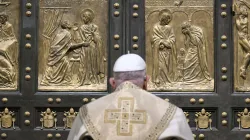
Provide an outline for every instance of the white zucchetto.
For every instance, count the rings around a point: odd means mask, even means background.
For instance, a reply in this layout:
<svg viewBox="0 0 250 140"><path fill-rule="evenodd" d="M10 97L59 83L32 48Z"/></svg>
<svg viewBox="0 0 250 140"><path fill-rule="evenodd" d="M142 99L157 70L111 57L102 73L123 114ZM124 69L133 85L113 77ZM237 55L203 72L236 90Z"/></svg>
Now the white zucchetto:
<svg viewBox="0 0 250 140"><path fill-rule="evenodd" d="M118 72L133 71L138 71L146 69L146 64L142 57L138 56L140 55L134 54L126 54L121 56L116 60L116 61L114 65L113 70L114 72Z"/></svg>

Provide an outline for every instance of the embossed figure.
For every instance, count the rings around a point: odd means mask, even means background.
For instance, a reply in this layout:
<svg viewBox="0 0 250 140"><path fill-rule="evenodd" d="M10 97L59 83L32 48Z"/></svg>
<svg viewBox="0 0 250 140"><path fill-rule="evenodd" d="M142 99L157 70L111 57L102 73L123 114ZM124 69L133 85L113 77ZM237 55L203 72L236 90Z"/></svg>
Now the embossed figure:
<svg viewBox="0 0 250 140"><path fill-rule="evenodd" d="M246 107L243 112L238 112L238 117L237 121L239 124L239 129L243 128L244 129L249 129L250 127L250 113Z"/></svg>
<svg viewBox="0 0 250 140"><path fill-rule="evenodd" d="M104 50L102 42L102 39L99 33L98 26L93 23L94 18L95 16L94 12L90 9L84 9L81 14L82 22L83 20L83 25L80 26L80 34L83 42L87 43L87 47L82 49L80 57L80 62L81 66L80 67L80 71L82 74L80 80L81 78L81 85L83 85L98 84L103 82L104 74L104 60L105 62Z"/></svg>
<svg viewBox="0 0 250 140"><path fill-rule="evenodd" d="M239 48L240 46L245 54L243 59L243 63L241 67L240 68L240 76L242 79L246 79L246 69L248 68L250 60L250 40L248 32L248 19L249 21L248 14L248 10L250 6L250 4L243 0L239 0L237 5L237 3L234 4L234 8L236 17L236 27L238 32L239 40L238 38Z"/></svg>
<svg viewBox="0 0 250 140"><path fill-rule="evenodd" d="M212 123L212 119L210 118L212 114L210 113L212 112L205 112L207 111L203 108L201 111L202 112L196 112L195 117L196 115L195 123L196 121L196 130L198 130L198 128L201 129L207 129L209 127L210 130L212 130L211 123Z"/></svg>
<svg viewBox="0 0 250 140"><path fill-rule="evenodd" d="M56 112L51 111L51 110L50 108L46 108L48 109L44 112L41 112L41 114L42 118L40 120L42 124L41 130L42 129L45 127L46 128L51 128L55 127L57 130L56 122L57 124Z"/></svg>
<svg viewBox="0 0 250 140"><path fill-rule="evenodd" d="M88 45L84 42L82 42L77 44L73 44L72 41L72 36L70 31L71 27L68 21L63 21L61 24L61 28L60 30L55 37L52 42L51 45L48 58L47 68L42 81L41 80L41 85L69 85L71 81L69 58L68 57L68 52L80 47L82 47Z"/></svg>
<svg viewBox="0 0 250 140"><path fill-rule="evenodd" d="M13 26L8 22L8 16L5 14L0 14L0 86L7 87L13 87L14 85L14 79L15 75L14 64L15 63L12 59L9 54L9 51L13 51L13 49L17 49L17 40L14 34Z"/></svg>
<svg viewBox="0 0 250 140"><path fill-rule="evenodd" d="M153 30L152 43L151 41L154 59L153 68L152 79L153 83L154 83L159 86L160 83L170 83L175 80L174 79L174 74L176 66L176 57L175 40L175 36L173 30L173 28L168 24L170 23L172 19L172 15L170 11L167 9L165 9L159 12L159 22L154 25Z"/></svg>
<svg viewBox="0 0 250 140"><path fill-rule="evenodd" d="M184 76L183 78L184 82L189 83L196 83L201 82L210 81L211 79L209 72L208 72L206 48L207 48L207 41L205 37L201 28L193 25L192 26L190 22L184 22L181 27L182 27L182 32L185 36L185 44L186 54L184 62Z"/></svg>
<svg viewBox="0 0 250 140"><path fill-rule="evenodd" d="M186 117L187 123L188 123L191 121L187 118L189 117L189 113L188 112L184 112L184 114Z"/></svg>
<svg viewBox="0 0 250 140"><path fill-rule="evenodd" d="M76 116L77 116L78 112L75 112L73 108L69 108L71 109L69 111L64 113L64 116L67 117L63 119L64 123L64 129L69 128L71 128Z"/></svg>
<svg viewBox="0 0 250 140"><path fill-rule="evenodd" d="M8 107L7 109L6 107L3 112L0 112L0 130L1 128L1 127L5 128L9 128L13 127L11 128L15 129L15 118L13 116L15 115L14 112L9 111Z"/></svg>

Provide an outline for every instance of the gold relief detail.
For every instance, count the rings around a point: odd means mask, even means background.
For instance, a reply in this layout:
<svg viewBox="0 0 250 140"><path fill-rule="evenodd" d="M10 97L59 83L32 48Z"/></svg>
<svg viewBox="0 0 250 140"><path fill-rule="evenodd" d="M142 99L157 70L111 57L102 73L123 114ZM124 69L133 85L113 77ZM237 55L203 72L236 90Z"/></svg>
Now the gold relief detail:
<svg viewBox="0 0 250 140"><path fill-rule="evenodd" d="M195 104L196 103L196 99L195 98L191 98L190 101L191 104Z"/></svg>
<svg viewBox="0 0 250 140"><path fill-rule="evenodd" d="M19 44L18 40L19 36L19 15L20 17L19 11L20 3L14 0L1 0L0 3L0 47L0 90L16 90L17 88L18 74L19 76L18 70L19 61L18 63L19 48L18 50Z"/></svg>
<svg viewBox="0 0 250 140"><path fill-rule="evenodd" d="M190 121L188 117L189 117L189 113L188 112L184 112L185 117L186 115L186 120L188 124Z"/></svg>
<svg viewBox="0 0 250 140"><path fill-rule="evenodd" d="M47 138L50 139L54 136L50 133L48 135L47 133Z"/></svg>
<svg viewBox="0 0 250 140"><path fill-rule="evenodd" d="M31 35L30 34L26 34L25 36L27 40L30 40L31 39Z"/></svg>
<svg viewBox="0 0 250 140"><path fill-rule="evenodd" d="M54 136L57 138L61 138L61 134L59 133L58 133Z"/></svg>
<svg viewBox="0 0 250 140"><path fill-rule="evenodd" d="M227 6L226 4L221 4L221 9L224 10L228 7Z"/></svg>
<svg viewBox="0 0 250 140"><path fill-rule="evenodd" d="M42 118L40 119L41 123L42 124L41 129L46 128L53 128L57 129L56 123L57 124L56 112L50 110L52 109L48 108L47 109L45 112L41 112L41 114Z"/></svg>
<svg viewBox="0 0 250 140"><path fill-rule="evenodd" d="M249 104L250 102L250 98L246 98L245 101L246 104Z"/></svg>
<svg viewBox="0 0 250 140"><path fill-rule="evenodd" d="M31 72L31 68L30 67L26 67L25 70L27 73Z"/></svg>
<svg viewBox="0 0 250 140"><path fill-rule="evenodd" d="M203 104L204 103L204 99L202 98L200 98L199 101L200 104Z"/></svg>
<svg viewBox="0 0 250 140"><path fill-rule="evenodd" d="M119 3L114 3L114 8L118 9L119 7Z"/></svg>
<svg viewBox="0 0 250 140"><path fill-rule="evenodd" d="M133 13L133 17L136 18L138 17L138 13L134 12L136 13Z"/></svg>
<svg viewBox="0 0 250 140"><path fill-rule="evenodd" d="M57 104L61 103L62 99L61 101L61 98L56 98L56 103L59 103Z"/></svg>
<svg viewBox="0 0 250 140"><path fill-rule="evenodd" d="M167 98L165 98L165 101L169 102L169 99Z"/></svg>
<svg viewBox="0 0 250 140"><path fill-rule="evenodd" d="M250 50L249 29L249 22L250 18L249 17L250 5L250 1L248 0L234 0L233 9L235 15L233 20L234 22L234 72L235 72L234 77L235 87L237 91L250 91L250 79L248 75L249 71L250 54Z"/></svg>
<svg viewBox="0 0 250 140"><path fill-rule="evenodd" d="M31 3L27 3L26 6L27 9L31 9L32 8L32 4Z"/></svg>
<svg viewBox="0 0 250 140"><path fill-rule="evenodd" d="M114 47L114 49L117 49L115 50L119 49L119 44L115 44Z"/></svg>
<svg viewBox="0 0 250 140"><path fill-rule="evenodd" d="M222 81L226 81L227 80L227 76L226 75L222 75L221 79Z"/></svg>
<svg viewBox="0 0 250 140"><path fill-rule="evenodd" d="M138 10L139 8L140 7L136 4L134 4L133 7L134 10Z"/></svg>
<svg viewBox="0 0 250 140"><path fill-rule="evenodd" d="M227 48L227 44L226 43L222 43L221 46L222 49L226 49Z"/></svg>
<svg viewBox="0 0 250 140"><path fill-rule="evenodd" d="M26 43L28 44L25 44L25 48L30 49L31 48L31 44L30 43Z"/></svg>
<svg viewBox="0 0 250 140"><path fill-rule="evenodd" d="M250 113L246 107L243 112L238 112L237 117L238 115L237 121L239 124L239 129L243 128L244 129L249 129L250 127Z"/></svg>
<svg viewBox="0 0 250 140"><path fill-rule="evenodd" d="M120 38L121 37L117 34L115 34L114 37L115 40L119 40Z"/></svg>
<svg viewBox="0 0 250 140"><path fill-rule="evenodd" d="M134 44L133 47L134 50L137 50L139 48L138 44Z"/></svg>
<svg viewBox="0 0 250 140"><path fill-rule="evenodd" d="M51 103L49 104L53 103L53 98L49 98L47 99L48 103Z"/></svg>
<svg viewBox="0 0 250 140"><path fill-rule="evenodd" d="M63 119L64 123L64 129L69 128L71 128L76 116L77 116L78 112L75 112L73 108L69 108L71 109L69 111L64 113L65 118Z"/></svg>
<svg viewBox="0 0 250 140"><path fill-rule="evenodd" d="M133 124L146 124L147 122L147 114L145 110L138 110L134 109L135 102L133 97L120 97L118 100L118 108L120 109L109 109L105 110L104 115L104 123L111 123L116 124L117 130L117 135L120 136L132 136L133 132Z"/></svg>
<svg viewBox="0 0 250 140"><path fill-rule="evenodd" d="M213 30L214 0L208 0L203 1L197 0L172 0L168 1L160 0L156 1L152 0L146 0L145 20L146 24L146 58L154 57L154 59L147 59L147 72L152 77L149 83L148 90L153 91L214 91L214 55Z"/></svg>
<svg viewBox="0 0 250 140"><path fill-rule="evenodd" d="M194 139L196 139L196 135L194 133L193 135Z"/></svg>
<svg viewBox="0 0 250 140"><path fill-rule="evenodd" d="M115 11L114 14L114 16L118 17L120 13L118 12L120 11Z"/></svg>
<svg viewBox="0 0 250 140"><path fill-rule="evenodd" d="M227 36L226 35L222 35L221 38L222 41L226 41L227 40Z"/></svg>
<svg viewBox="0 0 250 140"><path fill-rule="evenodd" d="M222 114L221 114L223 118L226 118L227 116L227 112L222 112Z"/></svg>
<svg viewBox="0 0 250 140"><path fill-rule="evenodd" d="M250 134L246 134L245 137L247 140L249 140L250 138Z"/></svg>
<svg viewBox="0 0 250 140"><path fill-rule="evenodd" d="M30 17L32 13L30 12L32 11L27 11L26 14L26 16Z"/></svg>
<svg viewBox="0 0 250 140"><path fill-rule="evenodd" d="M4 104L8 102L8 98L4 97L3 99L2 97L2 101Z"/></svg>
<svg viewBox="0 0 250 140"><path fill-rule="evenodd" d="M25 78L28 82L31 78L31 76L29 75L25 75Z"/></svg>
<svg viewBox="0 0 250 140"><path fill-rule="evenodd" d="M14 112L8 110L10 109L6 108L5 108L3 112L0 112L0 129L3 128L10 128L12 127L15 131L15 123L16 119L14 117L15 113L14 115Z"/></svg>
<svg viewBox="0 0 250 140"><path fill-rule="evenodd" d="M226 67L222 67L221 70L222 73L226 73L227 72L227 68Z"/></svg>
<svg viewBox="0 0 250 140"><path fill-rule="evenodd" d="M225 12L221 12L221 15L224 19L227 15L227 13Z"/></svg>
<svg viewBox="0 0 250 140"><path fill-rule="evenodd" d="M2 140L3 139L7 138L7 134L6 133L2 133L1 136Z"/></svg>
<svg viewBox="0 0 250 140"><path fill-rule="evenodd" d="M87 98L83 98L83 102L86 103L90 100Z"/></svg>
<svg viewBox="0 0 250 140"><path fill-rule="evenodd" d="M222 125L225 126L227 125L227 120L222 120Z"/></svg>
<svg viewBox="0 0 250 140"><path fill-rule="evenodd" d="M39 60L38 89L41 91L107 91L107 54L106 50L107 38L108 10L108 0L93 0L89 1L85 0L76 0L73 2L66 0L43 0L39 2L39 44L39 54L38 58Z"/></svg>
<svg viewBox="0 0 250 140"><path fill-rule="evenodd" d="M138 36L133 36L132 40L135 42L139 41L138 40Z"/></svg>
<svg viewBox="0 0 250 140"><path fill-rule="evenodd" d="M201 129L205 129L210 128L208 129L212 130L212 126L211 125L212 121L211 116L212 116L211 112L206 112L206 110L204 108L200 111L202 112L196 112L195 117L197 118L195 119L196 125L196 130Z"/></svg>
<svg viewBox="0 0 250 140"><path fill-rule="evenodd" d="M204 140L205 139L205 135L203 134L199 134L199 140Z"/></svg>
<svg viewBox="0 0 250 140"><path fill-rule="evenodd" d="M28 126L30 125L30 120L25 120L24 123L27 127Z"/></svg>

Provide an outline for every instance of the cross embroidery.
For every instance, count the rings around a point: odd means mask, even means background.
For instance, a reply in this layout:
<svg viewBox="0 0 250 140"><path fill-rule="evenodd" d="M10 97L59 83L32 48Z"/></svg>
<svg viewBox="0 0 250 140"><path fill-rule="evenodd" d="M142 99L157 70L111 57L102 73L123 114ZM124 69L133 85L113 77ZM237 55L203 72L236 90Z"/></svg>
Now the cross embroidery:
<svg viewBox="0 0 250 140"><path fill-rule="evenodd" d="M132 124L146 124L147 118L146 111L144 110L139 110L135 109L134 111L134 98L132 97L120 97L118 100L118 109L109 109L105 110L104 121L104 123L111 123L116 124L117 134L119 136L132 136L133 126Z"/></svg>

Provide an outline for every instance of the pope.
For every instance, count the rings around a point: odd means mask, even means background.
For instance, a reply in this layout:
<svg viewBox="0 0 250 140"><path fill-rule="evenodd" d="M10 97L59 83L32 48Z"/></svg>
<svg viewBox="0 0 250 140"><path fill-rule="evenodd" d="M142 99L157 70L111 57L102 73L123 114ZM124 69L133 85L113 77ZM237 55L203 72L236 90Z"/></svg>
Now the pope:
<svg viewBox="0 0 250 140"><path fill-rule="evenodd" d="M187 122L183 111L174 105L146 91L147 89L148 76L146 76L146 63L139 55L133 54L125 54L118 58L115 63L113 69L113 77L109 81L115 91L110 94L81 107L79 113L74 122L67 140L80 140L85 138L86 136L91 137L95 140L174 140L193 140L192 132Z"/></svg>

